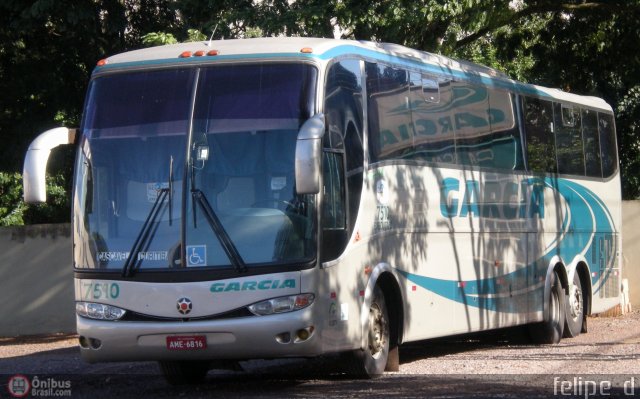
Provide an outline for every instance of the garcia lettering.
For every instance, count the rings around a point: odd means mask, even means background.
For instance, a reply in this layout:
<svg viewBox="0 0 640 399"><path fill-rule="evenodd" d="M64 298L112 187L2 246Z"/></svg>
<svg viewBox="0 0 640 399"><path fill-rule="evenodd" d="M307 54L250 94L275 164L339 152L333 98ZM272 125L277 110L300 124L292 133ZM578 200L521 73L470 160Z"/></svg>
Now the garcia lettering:
<svg viewBox="0 0 640 399"><path fill-rule="evenodd" d="M245 291L268 290L291 288L296 288L296 283L295 279L287 279L283 280L273 279L265 279L267 280L253 281L252 280L241 282L237 281L225 282L217 282L212 284L210 288L210 292L234 292Z"/></svg>

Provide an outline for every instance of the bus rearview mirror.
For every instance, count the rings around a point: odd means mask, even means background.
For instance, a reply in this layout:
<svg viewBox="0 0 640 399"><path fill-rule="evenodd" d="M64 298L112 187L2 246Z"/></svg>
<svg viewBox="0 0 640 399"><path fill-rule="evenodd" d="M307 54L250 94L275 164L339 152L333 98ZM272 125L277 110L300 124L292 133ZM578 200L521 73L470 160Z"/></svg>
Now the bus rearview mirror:
<svg viewBox="0 0 640 399"><path fill-rule="evenodd" d="M317 194L320 190L321 162L322 148L322 140L325 130L324 114L316 114L305 122L300 129L297 138L295 154L295 172L296 194Z"/></svg>

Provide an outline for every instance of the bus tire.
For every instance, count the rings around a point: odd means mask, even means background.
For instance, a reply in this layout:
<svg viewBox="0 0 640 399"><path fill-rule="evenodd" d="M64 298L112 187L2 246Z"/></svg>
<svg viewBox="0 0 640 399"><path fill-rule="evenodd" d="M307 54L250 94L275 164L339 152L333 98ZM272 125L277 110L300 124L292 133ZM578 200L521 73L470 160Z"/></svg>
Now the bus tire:
<svg viewBox="0 0 640 399"><path fill-rule="evenodd" d="M559 343L562 337L565 323L565 313L566 307L565 303L566 295L557 272L552 272L549 297L544 299L548 302L548 308L549 314L547 320L542 322L530 325L529 331L532 341L537 344L555 344Z"/></svg>
<svg viewBox="0 0 640 399"><path fill-rule="evenodd" d="M159 363L161 371L166 381L171 385L179 385L198 384L203 382L209 370L209 361L160 361Z"/></svg>
<svg viewBox="0 0 640 399"><path fill-rule="evenodd" d="M370 379L382 375L387 364L389 353L390 331L388 311L383 291L379 286L375 286L373 294L373 297L369 312L369 319L365 350L357 350L349 354L350 359L346 364L348 374L354 377Z"/></svg>
<svg viewBox="0 0 640 399"><path fill-rule="evenodd" d="M566 318L563 336L565 337L572 338L578 336L581 332L585 316L584 307L584 294L581 283L580 277L577 270L573 278L573 283L570 287L566 300Z"/></svg>

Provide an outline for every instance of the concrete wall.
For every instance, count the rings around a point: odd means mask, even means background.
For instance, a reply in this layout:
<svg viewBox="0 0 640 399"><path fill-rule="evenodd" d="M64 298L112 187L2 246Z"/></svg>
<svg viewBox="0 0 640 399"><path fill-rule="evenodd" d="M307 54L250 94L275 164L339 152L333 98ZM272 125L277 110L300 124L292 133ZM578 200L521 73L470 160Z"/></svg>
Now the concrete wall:
<svg viewBox="0 0 640 399"><path fill-rule="evenodd" d="M640 265L639 261L640 257L640 201L624 201L622 214L623 218L622 234L623 266L623 278L627 278L629 282L629 298L633 309L640 309Z"/></svg>
<svg viewBox="0 0 640 399"><path fill-rule="evenodd" d="M75 316L74 301L70 227L67 223L58 225L39 225L20 227L0 228L0 253L2 257L0 263L0 336L33 335L75 331Z"/></svg>
<svg viewBox="0 0 640 399"><path fill-rule="evenodd" d="M5 228L0 228L0 251L2 258L0 267L0 337L23 335L46 334L61 332L75 332L74 302L70 228L66 223L59 225L45 225ZM640 258L640 201L624 201L623 207L623 277L629 280L630 301L634 308L640 308L640 268L637 263Z"/></svg>

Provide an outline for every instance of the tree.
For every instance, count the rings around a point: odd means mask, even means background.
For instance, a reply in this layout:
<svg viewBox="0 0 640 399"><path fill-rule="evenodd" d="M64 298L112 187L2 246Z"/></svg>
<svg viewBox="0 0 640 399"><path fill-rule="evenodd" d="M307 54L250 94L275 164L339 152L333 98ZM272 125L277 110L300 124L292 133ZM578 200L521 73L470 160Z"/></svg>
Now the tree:
<svg viewBox="0 0 640 399"><path fill-rule="evenodd" d="M640 35L640 0L464 0L368 0L298 0L291 3L286 0L270 0L254 4L250 1L232 2L183 0L178 3L186 25L209 31L217 26L216 37L242 37L247 28L258 27L266 36L279 34L330 37L337 24L346 38L391 42L419 49L467 59L503 70L513 78L546 86L557 87L580 94L602 97L619 113L617 121L624 198L640 198L640 179L635 176L640 165L640 154L637 122L640 63L637 40Z"/></svg>
<svg viewBox="0 0 640 399"><path fill-rule="evenodd" d="M0 136L3 141L0 159L0 170L17 171L21 168L23 156L31 139L40 132L49 128L61 125L75 126L79 125L84 95L90 75L97 61L106 55L141 46L141 34L155 30L172 30L178 25L178 18L171 2L163 0L105 0L100 2L68 0L6 0L0 3L0 90L3 94L0 98Z"/></svg>
<svg viewBox="0 0 640 399"><path fill-rule="evenodd" d="M17 172L21 171L25 152L32 139L42 131L61 125L73 127L79 125L86 87L91 73L97 61L107 55L141 46L141 35L151 29L175 29L179 22L171 1L159 0L106 0L98 2L83 0L6 0L0 3L0 93L0 140L0 170L8 173L13 182ZM11 218L15 224L22 219L19 214L26 212L25 220L59 220L57 213L69 220L68 206L52 198L49 206L23 208L18 202ZM51 170L60 171L52 179L61 183L70 197L71 170L73 151L62 151L67 156L55 156ZM37 209L46 210L38 214Z"/></svg>
<svg viewBox="0 0 640 399"><path fill-rule="evenodd" d="M0 107L0 137L3 141L0 151L0 170L11 173L20 171L27 145L40 132L59 125L79 126L85 90L96 61L107 55L145 46L178 41L229 38L281 35L332 37L337 26L346 38L392 42L419 49L467 59L501 69L515 79L605 98L618 114L617 123L625 198L640 198L640 178L635 176L640 165L639 133L637 122L640 111L640 70L637 39L640 35L640 0L336 0L207 0L104 0L99 2L86 0L7 0L0 3ZM66 170L65 184L69 185L71 160L62 157L60 162Z"/></svg>
<svg viewBox="0 0 640 399"><path fill-rule="evenodd" d="M0 172L0 226L10 226L27 224L46 223L58 223L67 222L71 213L69 196L67 195L68 189L63 176L59 175L47 178L47 188L46 190L48 198L47 203L34 205L28 205L23 202L22 195L22 176L18 173L12 173Z"/></svg>
<svg viewBox="0 0 640 399"><path fill-rule="evenodd" d="M640 17L640 1L626 1L624 2L580 2L570 13L566 10L543 13L529 18L525 24L494 34L492 44L496 51L496 57L504 63L511 59L530 60L530 64L522 72L522 79L580 94L602 97L612 106L617 115L618 146L621 163L623 198L628 199L640 199L640 180L637 175L640 164L640 133L637 122L640 115L640 62L637 39L640 35L640 26L637 22Z"/></svg>
<svg viewBox="0 0 640 399"><path fill-rule="evenodd" d="M617 104L617 118L620 154L623 179L623 192L626 198L635 199L640 198L640 94L640 84L631 88L628 92Z"/></svg>

